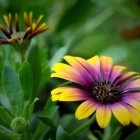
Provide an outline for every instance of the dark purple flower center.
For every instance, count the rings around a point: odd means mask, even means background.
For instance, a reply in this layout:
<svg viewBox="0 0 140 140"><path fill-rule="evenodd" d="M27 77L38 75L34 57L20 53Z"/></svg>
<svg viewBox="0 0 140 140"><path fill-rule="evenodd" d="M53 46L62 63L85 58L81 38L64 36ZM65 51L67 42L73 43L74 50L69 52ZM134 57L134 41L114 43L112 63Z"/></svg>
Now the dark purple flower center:
<svg viewBox="0 0 140 140"><path fill-rule="evenodd" d="M93 84L92 89L92 94L94 98L98 101L102 103L111 103L119 101L121 97L119 88L118 86L111 84L113 83L107 82L97 82Z"/></svg>

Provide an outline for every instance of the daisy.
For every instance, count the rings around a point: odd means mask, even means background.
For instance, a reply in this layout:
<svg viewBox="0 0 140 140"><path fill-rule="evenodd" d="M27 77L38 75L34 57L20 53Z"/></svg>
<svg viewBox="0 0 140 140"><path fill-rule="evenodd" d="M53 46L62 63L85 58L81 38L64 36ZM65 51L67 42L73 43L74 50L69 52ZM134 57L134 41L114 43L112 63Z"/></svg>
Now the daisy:
<svg viewBox="0 0 140 140"><path fill-rule="evenodd" d="M112 114L113 114L118 121L123 125L127 125L131 122L140 127L140 77L138 73L134 72L128 72L124 66L114 65L111 57L103 56L95 56L87 60L80 57L66 56L64 58L68 64L60 63L55 64L53 68L54 72L50 77L55 77L67 80L76 84L72 86L59 87L51 91L52 99L54 101L78 101L82 102L76 110L75 116L79 120L86 118L95 113L97 122L101 128L105 128L109 124Z"/></svg>

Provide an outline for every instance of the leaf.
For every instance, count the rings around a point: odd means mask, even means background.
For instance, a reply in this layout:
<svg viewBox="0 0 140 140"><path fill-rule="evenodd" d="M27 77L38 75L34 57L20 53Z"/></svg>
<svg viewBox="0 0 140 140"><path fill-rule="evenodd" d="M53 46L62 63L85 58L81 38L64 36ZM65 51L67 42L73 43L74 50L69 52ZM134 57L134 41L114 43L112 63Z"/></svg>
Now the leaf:
<svg viewBox="0 0 140 140"><path fill-rule="evenodd" d="M33 75L33 80L32 91L31 98L30 96L31 102L35 97L37 92L38 92L40 80L41 70L40 61L39 57L40 59L39 54L39 50L36 44L33 44L30 50L29 51L27 58L30 64L31 64Z"/></svg>
<svg viewBox="0 0 140 140"><path fill-rule="evenodd" d="M30 121L33 113L34 106L37 100L38 102L39 98L35 98L31 104L29 101L25 104L25 105L24 109L23 114L25 118L25 119Z"/></svg>
<svg viewBox="0 0 140 140"><path fill-rule="evenodd" d="M71 41L69 42L63 47L62 47L59 49L57 51L54 55L50 61L50 67L51 67L56 63L61 61L63 57L68 51L71 44Z"/></svg>
<svg viewBox="0 0 140 140"><path fill-rule="evenodd" d="M56 132L56 140L70 140L70 139L67 132L65 131L61 125L59 125Z"/></svg>
<svg viewBox="0 0 140 140"><path fill-rule="evenodd" d="M2 124L2 121L5 125L9 126L13 118L13 115L7 110L8 109L2 106L0 106L0 119Z"/></svg>
<svg viewBox="0 0 140 140"><path fill-rule="evenodd" d="M104 130L103 136L103 140L109 140L111 133L111 126L109 124Z"/></svg>
<svg viewBox="0 0 140 140"><path fill-rule="evenodd" d="M19 135L15 134L14 132L7 128L1 125L0 126L0 139L3 140L19 140Z"/></svg>
<svg viewBox="0 0 140 140"><path fill-rule="evenodd" d="M128 137L123 140L139 140L140 138L140 128L138 128L138 129L128 136L126 136Z"/></svg>
<svg viewBox="0 0 140 140"><path fill-rule="evenodd" d="M11 108L11 106L9 100L7 96L3 94L0 94L0 104L4 106L10 110Z"/></svg>
<svg viewBox="0 0 140 140"><path fill-rule="evenodd" d="M67 115L63 115L63 117L61 117L60 123L65 130L69 132L71 132L75 130L75 129L83 124L87 121L87 119L79 121L78 122L74 115L70 114L65 114ZM81 131L82 132L77 135L78 136L72 137L76 140L83 140L87 139L87 133L89 132L89 128L88 127L86 128L85 129ZM71 133L70 134L71 136Z"/></svg>
<svg viewBox="0 0 140 140"><path fill-rule="evenodd" d="M31 104L29 108L28 118L31 119L34 107L34 106L37 100L38 102L39 98L35 98Z"/></svg>
<svg viewBox="0 0 140 140"><path fill-rule="evenodd" d="M31 94L32 90L32 85L33 79L32 70L31 66L29 62L25 61L21 66L18 73L19 75L19 79L22 89L24 93L24 97L25 99L29 99L29 95Z"/></svg>
<svg viewBox="0 0 140 140"><path fill-rule="evenodd" d="M88 136L88 140L98 140L96 136L91 132L89 132L87 138Z"/></svg>
<svg viewBox="0 0 140 140"><path fill-rule="evenodd" d="M6 92L11 104L14 108L16 111L18 108L18 111L22 111L23 107L23 93L21 88L20 85L18 77L15 71L8 66L5 66L3 72L3 87L5 91Z"/></svg>
<svg viewBox="0 0 140 140"><path fill-rule="evenodd" d="M42 89L47 82L49 81L50 77L50 68L47 64L44 69L42 71L40 83L40 88L38 89Z"/></svg>
<svg viewBox="0 0 140 140"><path fill-rule="evenodd" d="M28 116L29 108L29 101L26 101L24 105L23 114L23 115L26 120L28 120Z"/></svg>
<svg viewBox="0 0 140 140"><path fill-rule="evenodd" d="M52 118L55 114L58 109L58 106L54 103L56 102L52 102L51 97L50 97L46 103L45 107L44 108L45 115L50 118Z"/></svg>
<svg viewBox="0 0 140 140"><path fill-rule="evenodd" d="M52 128L54 128L55 130L56 127L52 120L46 116L42 115L37 115L38 118L44 123Z"/></svg>
<svg viewBox="0 0 140 140"><path fill-rule="evenodd" d="M52 119L53 117L53 123L57 124L55 122L56 120L58 123L57 113L58 115L57 109L58 111L58 106L54 103L56 102L52 102L51 98L49 98L46 103L46 104L44 108L43 115L48 116L46 117ZM41 133L49 130L49 127L45 126L47 125L41 122L38 124L38 126L34 134L33 139L33 140L38 139L39 139L40 135L43 134Z"/></svg>

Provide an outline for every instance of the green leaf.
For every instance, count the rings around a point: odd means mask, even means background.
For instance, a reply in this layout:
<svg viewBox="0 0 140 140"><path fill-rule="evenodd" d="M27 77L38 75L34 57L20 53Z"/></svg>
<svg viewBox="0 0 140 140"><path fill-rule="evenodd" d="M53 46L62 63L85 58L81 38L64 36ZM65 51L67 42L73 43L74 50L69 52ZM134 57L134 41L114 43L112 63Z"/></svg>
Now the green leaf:
<svg viewBox="0 0 140 140"><path fill-rule="evenodd" d="M67 132L65 131L61 125L59 125L56 132L56 140L70 140L70 139Z"/></svg>
<svg viewBox="0 0 140 140"><path fill-rule="evenodd" d="M14 132L7 128L1 125L0 126L0 139L3 140L19 140L20 136L14 133Z"/></svg>
<svg viewBox="0 0 140 140"><path fill-rule="evenodd" d="M9 98L11 104L14 108L16 110L18 109L19 112L22 111L23 107L23 93L21 88L20 85L18 77L15 71L8 66L5 66L3 72L3 87L6 93Z"/></svg>
<svg viewBox="0 0 140 140"><path fill-rule="evenodd" d="M29 108L28 118L31 119L34 107L34 106L37 100L38 102L39 98L35 98L31 104Z"/></svg>
<svg viewBox="0 0 140 140"><path fill-rule="evenodd" d="M37 115L38 118L44 123L52 128L54 128L55 130L56 127L52 120L46 116L42 115Z"/></svg>
<svg viewBox="0 0 140 140"><path fill-rule="evenodd" d="M50 61L50 67L51 67L56 63L61 61L63 57L68 51L71 44L71 41L69 42L63 47L62 47L59 49L57 51L54 55Z"/></svg>
<svg viewBox="0 0 140 140"><path fill-rule="evenodd" d="M0 104L4 106L10 110L11 108L10 102L7 96L3 94L0 94Z"/></svg>
<svg viewBox="0 0 140 140"><path fill-rule="evenodd" d="M98 138L93 134L94 133L90 131L90 133L89 131L87 138L88 136L88 140L98 140Z"/></svg>
<svg viewBox="0 0 140 140"><path fill-rule="evenodd" d="M50 97L46 103L44 110L45 111L45 115L50 118L52 118L55 114L58 109L58 106L54 103L56 102L52 102L51 97Z"/></svg>
<svg viewBox="0 0 140 140"><path fill-rule="evenodd" d="M109 140L111 133L111 126L109 124L104 130L103 136L103 140Z"/></svg>
<svg viewBox="0 0 140 140"><path fill-rule="evenodd" d="M49 81L50 77L50 68L47 64L44 69L42 71L40 83L40 88L41 90L48 81Z"/></svg>
<svg viewBox="0 0 140 140"><path fill-rule="evenodd" d="M56 102L52 102L51 98L49 98L46 103L46 104L44 108L43 115L48 116L46 117L52 119L53 117L53 123L56 124L55 121L59 122L58 121L57 114L58 114L57 109L58 111L58 106L54 103ZM47 125L45 124L41 122L40 122L34 134L33 139L34 140L39 139L39 137L42 133L43 132L47 131L48 129L49 131L49 127L45 126Z"/></svg>
<svg viewBox="0 0 140 140"><path fill-rule="evenodd" d="M32 91L31 98L30 96L31 102L35 97L37 92L38 92L40 80L41 70L40 61L39 57L40 59L39 54L39 50L37 46L38 45L33 44L30 50L29 49L28 57L27 55L28 60L31 65L33 74L33 80Z"/></svg>
<svg viewBox="0 0 140 140"><path fill-rule="evenodd" d="M29 101L25 104L23 114L25 118L25 119L30 121L31 119L34 107L34 106L37 100L38 101L40 99L36 98L35 98L31 104Z"/></svg>
<svg viewBox="0 0 140 140"><path fill-rule="evenodd" d="M29 95L31 94L32 90L32 83L33 79L32 70L31 66L29 62L25 61L21 66L18 73L19 75L19 79L22 89L24 93L24 97L25 99L29 99Z"/></svg>
<svg viewBox="0 0 140 140"><path fill-rule="evenodd" d="M131 134L126 138L123 140L139 140L140 138L140 128L138 129Z"/></svg>
<svg viewBox="0 0 140 140"><path fill-rule="evenodd" d="M74 115L70 114L65 114L67 115L63 115L63 117L61 117L60 123L65 130L69 132L72 132L73 131L78 127L83 124L87 121L87 119L79 121L78 122ZM83 131L76 136L72 138L74 138L74 140L83 140L87 139L87 133L89 132L89 128L87 127L86 129L82 130Z"/></svg>
<svg viewBox="0 0 140 140"><path fill-rule="evenodd" d="M24 105L23 114L23 115L26 120L28 120L28 116L29 108L29 101L26 101Z"/></svg>
<svg viewBox="0 0 140 140"><path fill-rule="evenodd" d="M1 124L2 122L6 125L9 126L13 118L13 115L7 110L8 109L2 106L0 106L0 120Z"/></svg>

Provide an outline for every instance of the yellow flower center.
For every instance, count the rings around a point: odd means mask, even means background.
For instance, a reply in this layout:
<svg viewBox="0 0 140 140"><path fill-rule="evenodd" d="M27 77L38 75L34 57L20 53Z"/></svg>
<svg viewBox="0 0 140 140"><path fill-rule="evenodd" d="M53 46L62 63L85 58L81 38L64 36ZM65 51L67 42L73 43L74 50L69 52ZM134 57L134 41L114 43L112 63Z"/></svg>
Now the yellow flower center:
<svg viewBox="0 0 140 140"><path fill-rule="evenodd" d="M11 40L10 38L11 42L14 41L12 42L16 41L20 44L22 44L24 40L25 32L15 32L17 33L13 33L11 36Z"/></svg>

